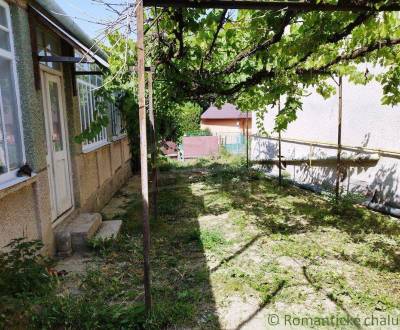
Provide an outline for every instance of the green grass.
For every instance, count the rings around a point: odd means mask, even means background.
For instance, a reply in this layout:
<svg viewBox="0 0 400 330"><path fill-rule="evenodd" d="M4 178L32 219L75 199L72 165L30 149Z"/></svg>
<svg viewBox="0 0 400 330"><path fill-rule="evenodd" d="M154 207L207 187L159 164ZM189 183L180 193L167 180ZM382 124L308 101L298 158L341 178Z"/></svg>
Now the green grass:
<svg viewBox="0 0 400 330"><path fill-rule="evenodd" d="M200 237L203 246L206 251L208 250L216 252L229 243L224 237L222 233L220 231L216 230L205 230L201 232Z"/></svg>
<svg viewBox="0 0 400 330"><path fill-rule="evenodd" d="M290 186L279 187L276 182L253 170L247 171L241 158L202 160L188 164L169 164L168 171L162 173L158 207L159 219L151 221L151 253L153 312L148 316L144 313L142 278L141 200L137 184L123 190L116 198L127 198L128 202L114 212L124 220L122 234L116 241L105 244L93 242L96 249L88 271L77 279L79 293L69 292L62 281L46 295L24 304L24 323L36 328L107 329L123 328L148 329L181 328L210 329L228 328L226 318L234 301L241 304L256 304L252 310L263 312L286 313L290 311L298 316L343 314L368 315L378 310L397 314L400 301L399 222L389 217L360 208L346 202L337 207L329 200ZM195 169L202 165L205 172L199 173Z"/></svg>

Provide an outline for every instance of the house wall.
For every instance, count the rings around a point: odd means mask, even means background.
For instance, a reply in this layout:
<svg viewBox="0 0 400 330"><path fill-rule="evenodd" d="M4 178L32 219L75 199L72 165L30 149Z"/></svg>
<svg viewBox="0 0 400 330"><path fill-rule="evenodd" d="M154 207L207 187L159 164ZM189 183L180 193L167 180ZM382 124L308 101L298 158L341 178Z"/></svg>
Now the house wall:
<svg viewBox="0 0 400 330"><path fill-rule="evenodd" d="M245 134L246 124L246 119L201 119L201 129L209 129L213 135L220 135L224 133L240 133ZM251 130L252 126L251 119L248 119L249 134L251 134Z"/></svg>
<svg viewBox="0 0 400 330"><path fill-rule="evenodd" d="M34 83L31 45L27 11L21 3L18 5L14 4L10 5L17 71L20 94L20 100L26 159L36 174L34 177L6 189L0 190L0 247L6 246L11 239L24 236L34 239L42 239L45 245L45 252L49 254L54 253L54 240L51 224L49 191L46 161L46 145L44 131L44 119L41 94L35 90Z"/></svg>
<svg viewBox="0 0 400 330"><path fill-rule="evenodd" d="M52 223L49 184L46 158L47 152L45 122L41 90L36 90L33 69L32 53L28 15L25 3L21 0L16 5L14 1L10 4L19 87L26 160L36 174L31 178L18 179L13 185L6 187L0 186L0 248L6 246L13 238L26 237L30 239L41 239L45 245L43 253L51 255L55 253L54 234L54 224ZM83 153L81 145L74 142L74 137L80 133L80 119L78 98L73 89L73 83L74 77L68 65L63 65L64 87L71 159L75 212L73 213L99 211L109 200L112 196L127 180L131 174L129 145L126 137L113 141L109 136L111 142L99 148L88 153Z"/></svg>
<svg viewBox="0 0 400 330"><path fill-rule="evenodd" d="M81 125L79 107L79 97L74 93L73 80L74 78L70 66L63 64L63 71L64 83L66 102L68 127L70 144L73 189L75 207L81 212L87 212L100 211L113 195L127 180L131 174L130 161L131 157L127 136L115 141L111 135L111 130L107 130L110 143L89 152L84 152L81 144L75 143L74 138L81 133Z"/></svg>
<svg viewBox="0 0 400 330"><path fill-rule="evenodd" d="M104 146L89 153L82 153L75 158L76 167L79 178L80 186L79 184L80 195L77 201L82 212L91 211L100 211L118 189L127 181L131 174L130 158L130 153L128 139L124 138Z"/></svg>
<svg viewBox="0 0 400 330"><path fill-rule="evenodd" d="M346 191L360 192L372 197L375 191L380 202L395 206L400 206L399 170L400 166L400 107L382 106L380 100L382 96L382 88L377 82L371 82L365 86L353 85L344 79L343 86L343 114L342 143L346 146L343 151L343 155L368 154L377 153L380 157L378 162L372 166L352 167L346 171L346 178L342 184L342 189ZM315 158L323 158L329 156L336 156L337 150L334 146L326 146L324 143L337 144L338 94L326 100L314 92L304 99L303 111L298 112L298 119L289 125L288 129L282 133L282 139L297 139L302 141L294 142L282 142L282 154L286 159ZM336 178L336 165L321 167L316 167L303 164L299 166L288 166L286 172L289 177L299 182L318 184L333 188ZM252 144L252 159L268 159L277 158L278 145L276 140L254 136ZM274 119L277 113L277 109L270 109L264 119L264 125L267 132L271 133L274 126ZM277 165L267 170L277 175ZM253 122L253 130L257 133L257 127ZM272 137L277 137L276 133L272 133Z"/></svg>

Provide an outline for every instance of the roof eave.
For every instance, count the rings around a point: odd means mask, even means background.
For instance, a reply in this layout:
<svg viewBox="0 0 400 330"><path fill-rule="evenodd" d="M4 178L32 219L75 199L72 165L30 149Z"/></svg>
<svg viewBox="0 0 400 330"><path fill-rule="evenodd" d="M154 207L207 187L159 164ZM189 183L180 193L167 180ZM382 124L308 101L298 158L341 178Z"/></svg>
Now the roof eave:
<svg viewBox="0 0 400 330"><path fill-rule="evenodd" d="M56 3L51 0L37 0L29 4L29 5L35 13L37 15L53 28L57 30L65 39L69 43L76 48L77 48L95 60L101 67L109 68L109 65L107 61L107 56L104 51L97 46L96 42L86 35L74 21L68 17L65 13ZM54 17L55 12L59 17Z"/></svg>

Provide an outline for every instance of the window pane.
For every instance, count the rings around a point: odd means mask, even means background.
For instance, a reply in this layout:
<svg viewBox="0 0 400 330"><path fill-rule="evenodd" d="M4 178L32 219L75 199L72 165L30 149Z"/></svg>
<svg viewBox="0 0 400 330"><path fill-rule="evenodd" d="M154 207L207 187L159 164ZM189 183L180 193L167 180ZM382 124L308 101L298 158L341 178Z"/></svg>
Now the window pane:
<svg viewBox="0 0 400 330"><path fill-rule="evenodd" d="M22 149L17 106L15 90L15 83L11 68L12 68L12 61L0 57L0 89L2 97L4 125L5 129L5 137L7 145L10 171L19 168L22 164L23 157L22 156Z"/></svg>
<svg viewBox="0 0 400 330"><path fill-rule="evenodd" d="M50 102L52 118L52 139L55 151L59 151L63 150L63 144L61 124L59 101L59 91L57 82L51 82L49 84L49 88Z"/></svg>
<svg viewBox="0 0 400 330"><path fill-rule="evenodd" d="M5 144L5 136L3 130L3 125L1 113L2 109L1 104L1 98L0 101L0 174L7 172Z"/></svg>
<svg viewBox="0 0 400 330"><path fill-rule="evenodd" d="M81 76L77 79L79 95L80 114L82 130L84 130L90 127L91 123L95 120L97 112L96 105L97 98L94 90L98 87L92 83L96 82L91 78L96 76ZM107 131L104 127L101 132L96 136L92 139L84 142L85 145L89 145L98 142L107 140Z"/></svg>
<svg viewBox="0 0 400 330"><path fill-rule="evenodd" d="M55 36L47 31L43 30L39 25L36 30L37 32L37 42L38 52L40 56L56 56L61 54L61 44L59 39ZM61 63L53 62L40 62L49 67L57 70L61 70Z"/></svg>
<svg viewBox="0 0 400 330"><path fill-rule="evenodd" d="M123 132L122 121L120 109L115 106L115 104L111 104L110 107L111 107L112 125L112 130L113 136L119 136L124 133Z"/></svg>
<svg viewBox="0 0 400 330"><path fill-rule="evenodd" d="M10 51L10 44L9 37L9 33L3 30L0 30L0 48L1 48L5 50Z"/></svg>
<svg viewBox="0 0 400 330"><path fill-rule="evenodd" d="M83 85L78 83L79 97L80 115L82 131L86 129L86 124L85 107L85 103Z"/></svg>
<svg viewBox="0 0 400 330"><path fill-rule="evenodd" d="M4 7L0 6L0 25L1 25L8 28L7 20L6 11Z"/></svg>
<svg viewBox="0 0 400 330"><path fill-rule="evenodd" d="M39 29L37 29L37 33L36 37L37 41L38 54L41 56L46 56L45 46L44 35L43 31Z"/></svg>

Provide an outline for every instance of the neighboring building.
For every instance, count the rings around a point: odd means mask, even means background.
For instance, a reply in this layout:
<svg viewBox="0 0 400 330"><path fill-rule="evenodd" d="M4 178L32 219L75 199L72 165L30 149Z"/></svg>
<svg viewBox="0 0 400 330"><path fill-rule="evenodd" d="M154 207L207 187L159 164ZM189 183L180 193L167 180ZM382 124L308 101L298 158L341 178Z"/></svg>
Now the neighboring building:
<svg viewBox="0 0 400 330"><path fill-rule="evenodd" d="M201 116L201 129L208 129L212 135L215 135L219 137L219 144L224 146L229 151L233 153L241 153L245 152L246 135L250 136L252 131L252 114L239 111L233 104L226 103L219 109L213 105L205 111Z"/></svg>
<svg viewBox="0 0 400 330"><path fill-rule="evenodd" d="M246 136L246 126L249 130L249 135L251 135L252 122L252 118L251 113L245 113L240 111L232 104L226 103L220 109L214 106L209 107L201 116L201 129L209 129L212 134L220 136L227 135L231 133L240 133Z"/></svg>
<svg viewBox="0 0 400 330"><path fill-rule="evenodd" d="M344 191L360 192L379 203L400 208L400 107L383 106L381 102L382 88L377 82L372 82L364 86L351 84L344 78L343 87L342 158L347 165L343 165L341 186ZM314 91L310 96L304 98L303 109L297 113L298 119L290 124L287 130L282 133L282 153L283 159L292 164L287 166L285 174L297 182L319 185L329 188L334 187L336 178L336 161L338 134L338 111L339 105L338 94L326 100ZM270 137L257 136L257 126L253 122L252 159L262 159L277 160L278 156L277 134L273 132L275 116L277 115L277 108L271 108L264 117L264 126ZM278 174L278 166L267 167L272 174ZM358 164L350 159L357 159L362 160Z"/></svg>
<svg viewBox="0 0 400 330"><path fill-rule="evenodd" d="M97 66L108 67L106 56L52 0L0 0L0 247L6 245L11 239L24 236L30 239L41 239L45 245L46 253L53 254L56 250L55 232L76 218L79 213L99 211L131 174L128 139L122 132L121 116L114 106L110 105L110 127L106 128L91 141L80 144L74 142L74 138L93 121L96 105L94 89L101 85L102 79L100 75L85 73L96 69ZM17 172L26 163L33 171L32 176L17 176ZM84 60L94 60L95 64L75 64L83 56ZM102 222L96 219L97 227Z"/></svg>

